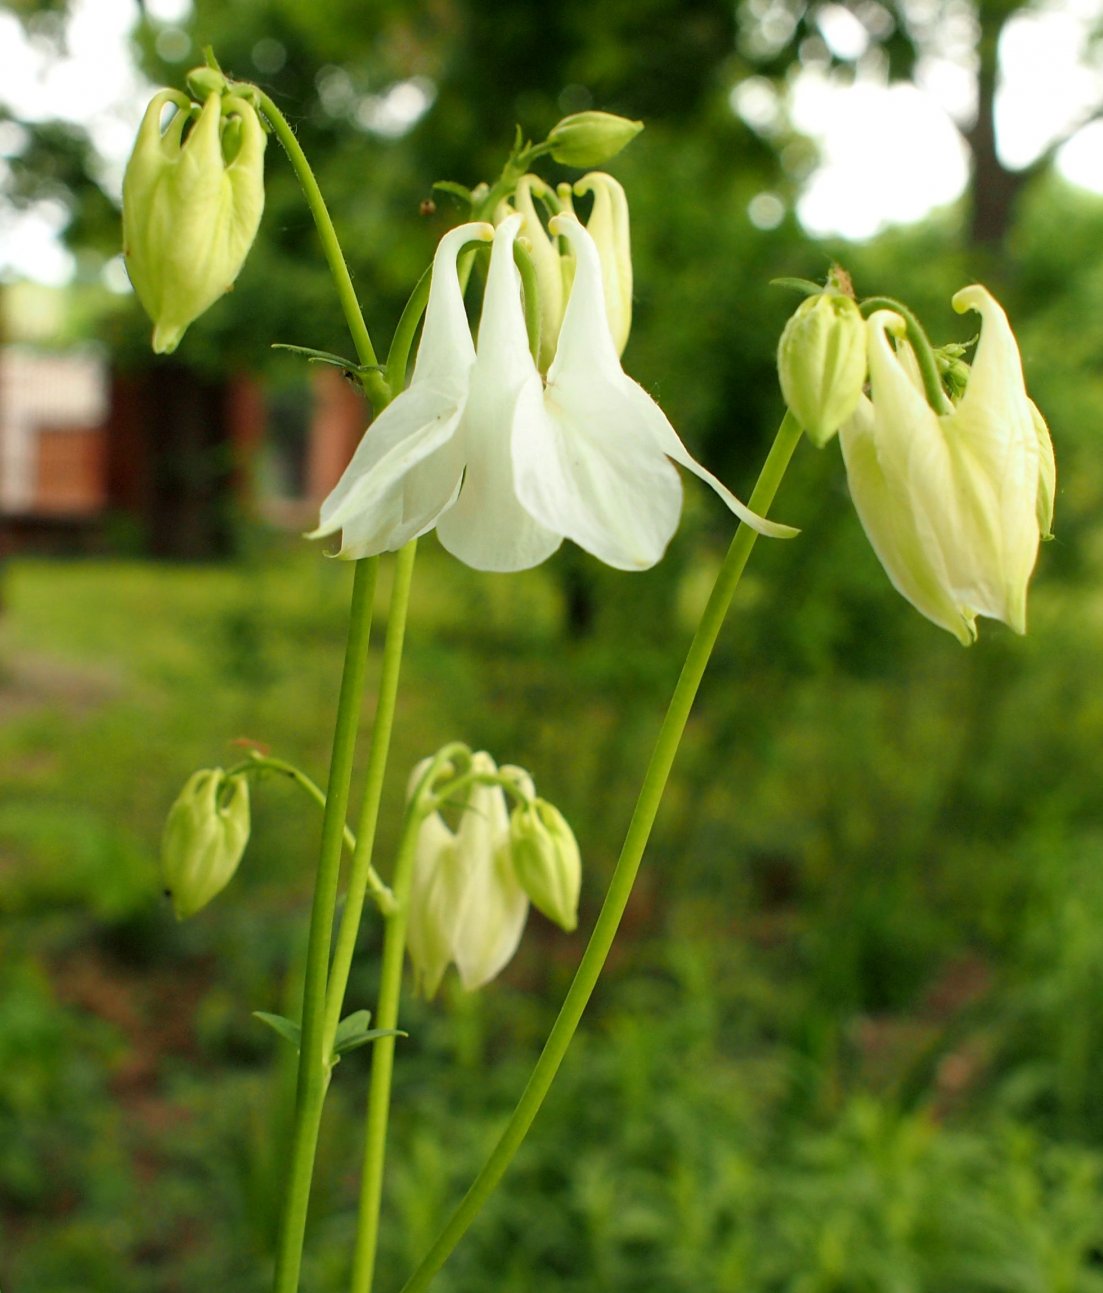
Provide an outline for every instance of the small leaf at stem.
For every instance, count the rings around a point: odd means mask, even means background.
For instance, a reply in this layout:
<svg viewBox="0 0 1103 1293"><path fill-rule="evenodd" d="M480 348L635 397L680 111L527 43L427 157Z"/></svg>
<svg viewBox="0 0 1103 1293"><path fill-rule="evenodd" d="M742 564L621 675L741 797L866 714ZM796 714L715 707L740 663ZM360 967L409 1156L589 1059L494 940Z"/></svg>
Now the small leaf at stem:
<svg viewBox="0 0 1103 1293"><path fill-rule="evenodd" d="M253 1016L270 1027L282 1037L298 1049L300 1045L301 1035L301 1028L299 1024L281 1015L260 1011L253 1011Z"/></svg>
<svg viewBox="0 0 1103 1293"><path fill-rule="evenodd" d="M336 1031L333 1049L334 1059L370 1042L385 1036L408 1036L405 1032L395 1029L369 1029L371 1015L368 1010L359 1010L348 1016L340 1022Z"/></svg>
<svg viewBox="0 0 1103 1293"><path fill-rule="evenodd" d="M824 289L822 285L800 277L781 277L770 280L770 285L793 290L809 296L821 293Z"/></svg>
<svg viewBox="0 0 1103 1293"><path fill-rule="evenodd" d="M460 183L449 181L437 181L432 186L434 190L450 194L470 205L474 203L473 195L470 189Z"/></svg>

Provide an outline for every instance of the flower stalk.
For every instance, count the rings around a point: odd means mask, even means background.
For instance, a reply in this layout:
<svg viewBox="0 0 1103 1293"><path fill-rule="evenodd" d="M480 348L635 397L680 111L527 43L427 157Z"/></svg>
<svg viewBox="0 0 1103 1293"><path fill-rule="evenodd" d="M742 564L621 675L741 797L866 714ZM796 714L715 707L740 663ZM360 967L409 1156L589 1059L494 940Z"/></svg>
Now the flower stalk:
<svg viewBox="0 0 1103 1293"><path fill-rule="evenodd" d="M713 649L758 534L743 523L737 529L692 642L661 727L608 892L570 989L516 1108L487 1161L444 1228L403 1288L401 1293L423 1293L503 1177L541 1107L562 1062L609 953L633 887L687 721ZM771 504L802 433L801 425L787 412L747 505L761 517Z"/></svg>

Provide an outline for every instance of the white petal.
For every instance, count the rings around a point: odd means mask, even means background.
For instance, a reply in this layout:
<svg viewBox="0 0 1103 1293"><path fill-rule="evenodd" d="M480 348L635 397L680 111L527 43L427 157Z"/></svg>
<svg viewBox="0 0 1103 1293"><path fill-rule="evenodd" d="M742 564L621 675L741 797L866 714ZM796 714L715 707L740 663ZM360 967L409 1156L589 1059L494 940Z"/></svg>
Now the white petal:
<svg viewBox="0 0 1103 1293"><path fill-rule="evenodd" d="M496 231L482 316L476 362L471 371L469 391L460 430L466 467L457 502L438 520L437 529L442 546L467 564L480 570L513 571L537 565L554 552L561 542L561 532L553 532L534 520L516 497L511 451L511 428L521 391L540 391L540 378L529 352L520 297L519 278L513 263L513 244L522 218L512 215Z"/></svg>
<svg viewBox="0 0 1103 1293"><path fill-rule="evenodd" d="M610 382L599 373L589 373L590 381L574 379L569 366L560 366L560 381L544 393L526 389L518 404L513 436L514 470L518 494L528 511L548 528L557 530L605 563L619 569L636 570L653 566L661 557L678 524L682 498L680 480L667 458L641 437L638 417L620 382Z"/></svg>
<svg viewBox="0 0 1103 1293"><path fill-rule="evenodd" d="M491 225L475 221L458 227L443 235L435 254L428 302L411 384L424 381L458 397L466 387L468 373L476 357L457 273L457 258L463 244L477 239L488 240L494 233Z"/></svg>
<svg viewBox="0 0 1103 1293"><path fill-rule="evenodd" d="M438 813L426 817L419 826L415 850L407 926L407 949L414 968L419 990L429 999L435 995L447 966L452 959L452 923L457 902L456 887L457 873L454 836Z"/></svg>
<svg viewBox="0 0 1103 1293"><path fill-rule="evenodd" d="M464 873L462 895L455 914L454 957L464 987L472 991L496 976L517 950L527 915L528 900L513 870L509 855L509 822L504 793L499 786L474 786L456 834L456 855ZM495 772L494 761L482 751L473 755L472 766L475 771Z"/></svg>
<svg viewBox="0 0 1103 1293"><path fill-rule="evenodd" d="M548 527L559 530L606 563L621 569L644 569L658 562L678 524L682 487L668 459L673 458L707 481L739 517L763 532L784 536L794 531L756 517L690 456L654 400L622 372L608 323L600 260L592 238L573 217L558 217L551 223L572 242L577 258L577 268L541 412L531 391L523 392L512 440L518 493L528 510Z"/></svg>
<svg viewBox="0 0 1103 1293"><path fill-rule="evenodd" d="M433 522L451 498L459 477L459 462L447 450L440 462L421 466L425 460L445 447L458 430L463 409L449 392L443 392L428 382L420 382L399 395L369 428L337 485L323 503L319 527L308 537L323 537L349 525L355 533L355 551L348 543L346 555L362 556L399 547L407 530L420 531ZM421 481L411 483L407 476L420 470L424 473Z"/></svg>

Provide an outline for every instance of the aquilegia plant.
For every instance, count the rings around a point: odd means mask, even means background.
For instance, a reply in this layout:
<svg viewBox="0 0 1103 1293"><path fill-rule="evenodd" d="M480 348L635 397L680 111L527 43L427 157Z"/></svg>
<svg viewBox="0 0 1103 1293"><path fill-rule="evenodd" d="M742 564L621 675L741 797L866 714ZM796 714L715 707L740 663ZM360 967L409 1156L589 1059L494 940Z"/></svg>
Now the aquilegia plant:
<svg viewBox="0 0 1103 1293"><path fill-rule="evenodd" d="M564 1004L515 1111L478 1177L406 1283L406 1293L426 1288L503 1175L545 1097L599 976L627 902L699 683L757 534L787 539L796 531L764 518L803 430L819 448L838 435L855 509L891 581L920 612L968 645L983 614L1024 632L1026 590L1041 539L1050 533L1056 477L1048 429L1026 392L1017 346L1002 309L982 286L962 288L953 307L981 314L981 335L971 369L958 345L935 350L907 306L885 297L856 301L845 274L833 272L825 286L791 280L805 296L779 339L779 376L787 411L746 506L690 454L658 405L620 366L631 323L632 271L627 197L617 180L598 170L556 190L530 168L545 157L581 169L607 163L639 132L639 124L594 111L567 117L539 144L518 142L496 181L462 190L469 218L446 234L407 304L383 364L371 342L331 221L306 158L278 107L256 86L227 79L211 58L187 78L190 93L162 90L145 115L124 182L124 252L137 295L154 322L153 349L171 353L193 321L234 284L262 218L265 139L274 132L295 170L314 218L358 360L339 362L357 376L375 415L322 512L312 538L339 536L339 555L354 562L348 638L326 789L286 762L256 752L235 767L195 772L168 815L162 851L163 881L179 918L192 917L228 885L248 845L250 778L273 769L293 778L324 810L299 1020L260 1014L298 1050L298 1077L273 1280L276 1293L297 1290L317 1139L327 1089L340 1054L369 1043L373 1051L351 1289L372 1288L404 960L409 959L414 987L431 998L453 964L465 990L490 982L515 954L531 903L565 930L575 929L582 872L579 848L563 813L540 797L532 774L454 741L412 770L396 856L382 879L372 854L394 714L416 541L432 529L453 556L480 571L517 571L549 560L566 538L616 569L642 570L659 562L679 523L681 467L705 482L740 521L675 686L608 891ZM378 561L396 553L376 709L356 833L346 824ZM368 900L384 928L377 1009L345 1012L345 992ZM477 333L470 323L465 288L480 261L486 274ZM575 199L590 199L587 221L575 211Z"/></svg>

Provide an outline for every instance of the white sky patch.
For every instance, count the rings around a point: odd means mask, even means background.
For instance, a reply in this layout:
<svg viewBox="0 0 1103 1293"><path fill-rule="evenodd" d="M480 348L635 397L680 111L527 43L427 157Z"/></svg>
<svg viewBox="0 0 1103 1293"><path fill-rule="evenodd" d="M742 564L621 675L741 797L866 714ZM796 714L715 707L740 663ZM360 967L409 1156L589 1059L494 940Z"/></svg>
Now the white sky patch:
<svg viewBox="0 0 1103 1293"><path fill-rule="evenodd" d="M126 159L151 88L134 66L127 37L139 18L136 0L75 0L68 28L68 54L60 58L45 43L28 39L15 16L0 11L0 100L17 117L30 122L59 119L84 125L103 161L98 178L109 193L118 198ZM56 285L72 276L74 259L59 243L58 233L64 224L64 212L59 204L45 203L21 213L0 206L0 275L13 274ZM156 0L162 5L175 0Z"/></svg>
<svg viewBox="0 0 1103 1293"><path fill-rule="evenodd" d="M872 83L839 84L822 74L805 73L795 82L792 110L796 128L820 141L823 164L813 173L796 207L801 222L812 235L840 234L851 239L866 239L888 224L915 222L933 208L952 202L963 192L968 176L968 154L960 135L943 109L914 86L902 83L888 87Z"/></svg>
<svg viewBox="0 0 1103 1293"><path fill-rule="evenodd" d="M1002 162L1013 169L1023 168L1094 113L1103 98L1103 74L1098 66L1093 66L1083 57L1090 27L1087 15L1071 6L1039 14L1025 14L1012 19L1005 28L1000 43L1001 81L996 100L996 121L998 148ZM1096 22L1100 18L1099 5L1094 5Z"/></svg>

